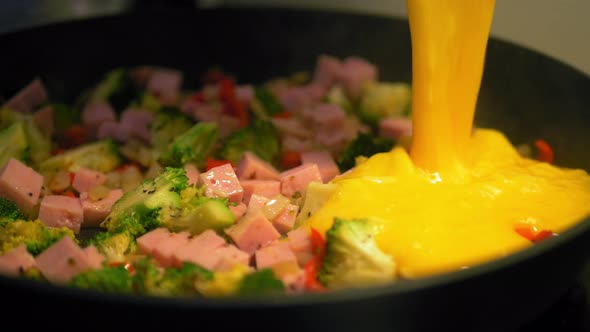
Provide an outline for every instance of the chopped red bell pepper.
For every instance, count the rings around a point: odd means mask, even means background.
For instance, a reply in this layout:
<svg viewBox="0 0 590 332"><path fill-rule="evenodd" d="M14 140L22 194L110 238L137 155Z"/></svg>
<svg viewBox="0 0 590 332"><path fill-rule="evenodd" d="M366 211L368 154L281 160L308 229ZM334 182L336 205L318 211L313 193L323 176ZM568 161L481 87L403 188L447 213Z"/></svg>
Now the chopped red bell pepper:
<svg viewBox="0 0 590 332"><path fill-rule="evenodd" d="M534 143L535 147L536 147L537 151L536 159L543 162L552 163L554 159L554 153L552 148L551 147L545 140L541 139L537 139Z"/></svg>
<svg viewBox="0 0 590 332"><path fill-rule="evenodd" d="M75 198L79 197L71 190L68 190L64 192L64 195L70 197Z"/></svg>
<svg viewBox="0 0 590 332"><path fill-rule="evenodd" d="M284 169L288 169L293 168L300 165L301 163L301 153L296 151L284 151L281 155L281 159L280 163L282 168Z"/></svg>
<svg viewBox="0 0 590 332"><path fill-rule="evenodd" d="M212 158L208 157L206 161L206 170L208 171L212 168L226 164L231 163L233 168L234 166L229 160L217 159Z"/></svg>
<svg viewBox="0 0 590 332"><path fill-rule="evenodd" d="M515 227L515 231L520 235L529 240L533 242L539 242L554 235L554 233L548 230L538 230L535 226L529 225L520 225Z"/></svg>
<svg viewBox="0 0 590 332"><path fill-rule="evenodd" d="M114 267L123 266L129 273L133 273L134 272L134 268L132 264L128 262L112 262L108 264L110 265L108 266Z"/></svg>
<svg viewBox="0 0 590 332"><path fill-rule="evenodd" d="M326 288L320 283L317 277L320 269L322 265L322 260L319 256L314 256L306 263L304 267L305 279L304 285L306 290L312 292L325 292Z"/></svg>
<svg viewBox="0 0 590 332"><path fill-rule="evenodd" d="M313 228L311 228L311 232L310 237L311 242L312 252L314 256L317 256L323 259L325 253L325 249L326 243L325 239L320 232Z"/></svg>
<svg viewBox="0 0 590 332"><path fill-rule="evenodd" d="M247 126L249 122L249 115L246 107L237 97L235 93L235 86L234 81L228 78L224 78L219 81L219 97L224 105L223 109L225 113L238 119L239 128L243 128Z"/></svg>
<svg viewBox="0 0 590 332"><path fill-rule="evenodd" d="M291 117L294 114L288 111L282 111L282 112L275 114L270 117L274 118L287 119Z"/></svg>
<svg viewBox="0 0 590 332"><path fill-rule="evenodd" d="M64 130L61 145L67 147L75 147L80 145L86 142L87 138L87 131L83 126L79 125L73 125Z"/></svg>

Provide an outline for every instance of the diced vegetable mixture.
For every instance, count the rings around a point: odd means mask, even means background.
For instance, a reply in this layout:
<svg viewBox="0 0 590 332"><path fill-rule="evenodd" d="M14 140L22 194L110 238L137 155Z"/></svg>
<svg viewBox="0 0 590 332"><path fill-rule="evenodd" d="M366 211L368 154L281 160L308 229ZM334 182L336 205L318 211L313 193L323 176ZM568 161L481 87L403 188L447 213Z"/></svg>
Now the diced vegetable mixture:
<svg viewBox="0 0 590 332"><path fill-rule="evenodd" d="M407 83L379 81L378 69L366 60L355 56L342 59L322 54L310 73L299 73L258 84L246 84L224 71L210 70L197 88L183 85L184 73L176 69L151 66L114 69L98 79L95 85L81 92L77 103L70 105L53 100L39 77L3 104L0 117L0 273L66 286L112 292L162 296L217 296L315 292L393 282L397 277L395 261L379 249L371 236L375 230L370 220L336 220L326 235L299 225L323 204L332 189L330 181L377 152L388 151L396 144L407 145L411 136L410 87Z"/></svg>

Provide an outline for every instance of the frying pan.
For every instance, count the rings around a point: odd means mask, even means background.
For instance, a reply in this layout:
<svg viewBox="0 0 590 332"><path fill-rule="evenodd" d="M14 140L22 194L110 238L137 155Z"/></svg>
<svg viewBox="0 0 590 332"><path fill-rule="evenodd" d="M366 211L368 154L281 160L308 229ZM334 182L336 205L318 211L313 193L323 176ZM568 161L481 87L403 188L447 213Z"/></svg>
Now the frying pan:
<svg viewBox="0 0 590 332"><path fill-rule="evenodd" d="M295 296L212 299L169 299L114 295L55 286L18 279L0 277L0 295L5 304L15 305L14 312L25 312L29 318L19 324L63 327L77 320L79 329L133 328L178 329L229 329L297 331L461 331L509 331L519 328L540 315L570 287L588 260L590 251L590 220L584 220L570 230L511 256L456 272L374 288ZM116 66L151 64L179 68L187 74L187 86L197 86L200 77L209 67L217 65L236 75L239 82L262 82L268 78L313 68L317 56L323 53L342 57L352 55L361 56L378 65L381 79L391 81L411 81L411 48L407 20L345 13L259 8L206 10L158 8L111 16L54 24L0 35L2 50L0 94L9 96L37 75L48 85L52 99L67 102L73 101L82 88L89 86L108 70ZM476 126L501 129L516 144L542 137L552 144L556 153L556 164L590 170L590 135L590 78L556 60L522 47L492 38L489 43L486 66L476 113Z"/></svg>

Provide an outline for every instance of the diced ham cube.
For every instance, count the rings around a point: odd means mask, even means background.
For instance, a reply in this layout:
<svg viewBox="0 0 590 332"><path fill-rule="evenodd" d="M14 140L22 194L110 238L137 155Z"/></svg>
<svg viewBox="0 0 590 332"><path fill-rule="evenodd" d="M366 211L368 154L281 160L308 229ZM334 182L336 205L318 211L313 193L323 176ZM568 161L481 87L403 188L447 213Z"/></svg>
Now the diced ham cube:
<svg viewBox="0 0 590 332"><path fill-rule="evenodd" d="M235 87L235 94L238 100L247 105L248 104L253 100L255 94L254 89L252 85L239 85Z"/></svg>
<svg viewBox="0 0 590 332"><path fill-rule="evenodd" d="M238 265L243 265L248 266L250 259L250 255L233 245L229 245L215 249L214 254L219 257L219 261L212 269L216 271L225 271L230 270L233 266Z"/></svg>
<svg viewBox="0 0 590 332"><path fill-rule="evenodd" d="M41 253L36 258L36 265L47 280L54 283L66 283L70 281L72 277L86 270L92 269L92 264L89 259L89 255L75 243L73 239L65 235L64 237Z"/></svg>
<svg viewBox="0 0 590 332"><path fill-rule="evenodd" d="M34 207L38 202L44 177L17 159L11 158L0 171L0 196L12 201L16 204L21 212L31 216Z"/></svg>
<svg viewBox="0 0 590 332"><path fill-rule="evenodd" d="M270 268L276 265L286 263L292 263L297 264L297 259L295 255L291 249L288 242L278 242L262 248L256 251L255 254L256 265L257 269Z"/></svg>
<svg viewBox="0 0 590 332"><path fill-rule="evenodd" d="M112 121L105 121L99 125L96 135L97 139L113 139L121 142L125 142L128 140L127 131L123 132L119 127L119 123Z"/></svg>
<svg viewBox="0 0 590 332"><path fill-rule="evenodd" d="M314 142L310 139L302 139L295 136L286 136L283 140L283 151L301 152L310 150L314 147Z"/></svg>
<svg viewBox="0 0 590 332"><path fill-rule="evenodd" d="M136 242L139 253L147 255L152 255L153 251L157 246L160 241L169 237L170 233L168 229L163 227L159 227L137 238Z"/></svg>
<svg viewBox="0 0 590 332"><path fill-rule="evenodd" d="M54 129L54 107L48 105L35 112L33 116L33 120L35 124L46 137L52 137Z"/></svg>
<svg viewBox="0 0 590 332"><path fill-rule="evenodd" d="M251 211L259 210L266 204L270 201L270 198L268 198L264 196L254 194L250 197L247 210L249 214L253 212Z"/></svg>
<svg viewBox="0 0 590 332"><path fill-rule="evenodd" d="M322 131L327 130L340 129L343 127L346 120L346 114L344 110L339 105L333 104L318 104L313 107L307 108L303 110L303 116L311 121L316 132L321 130Z"/></svg>
<svg viewBox="0 0 590 332"><path fill-rule="evenodd" d="M217 120L216 122L218 130L218 138L222 139L227 137L236 131L240 128L240 120L236 116L232 116L224 114L222 114Z"/></svg>
<svg viewBox="0 0 590 332"><path fill-rule="evenodd" d="M113 189L104 197L94 201L88 197L88 193L84 192L80 193L80 201L83 211L83 226L98 226L110 212L112 207L116 201L120 199L123 195L122 189Z"/></svg>
<svg viewBox="0 0 590 332"><path fill-rule="evenodd" d="M140 139L142 141L148 143L150 142L151 133L149 128L154 116L152 112L135 109L126 109L121 115L118 128L121 134L116 135L120 138L126 138L124 141L134 138Z"/></svg>
<svg viewBox="0 0 590 332"><path fill-rule="evenodd" d="M198 184L199 178L200 173L198 169L194 164L188 163L184 165L185 172L187 177L188 177L188 184L190 185L194 185L196 186Z"/></svg>
<svg viewBox="0 0 590 332"><path fill-rule="evenodd" d="M322 183L322 178L318 166L315 164L304 164L286 171L280 174L281 190L281 194L291 199L297 193L302 196L303 196L309 183L316 181Z"/></svg>
<svg viewBox="0 0 590 332"><path fill-rule="evenodd" d="M86 168L82 167L77 170L74 176L72 183L72 187L79 192L87 192L95 186L104 184L107 180L107 176L103 173Z"/></svg>
<svg viewBox="0 0 590 332"><path fill-rule="evenodd" d="M313 76L313 83L320 84L328 88L339 81L344 70L344 67L341 61L335 57L322 54L317 59L315 70Z"/></svg>
<svg viewBox="0 0 590 332"><path fill-rule="evenodd" d="M236 174L240 180L256 179L259 180L279 180L279 173L276 168L253 153L247 150L242 156L239 161L236 170Z"/></svg>
<svg viewBox="0 0 590 332"><path fill-rule="evenodd" d="M282 234L286 233L292 229L295 223L296 218L299 207L296 205L288 204L283 211L278 214L272 221L273 226Z"/></svg>
<svg viewBox="0 0 590 332"><path fill-rule="evenodd" d="M247 209L247 205L242 202L240 202L240 203L234 206L235 205L229 205L229 209L231 210L235 217L235 220L239 220L245 213Z"/></svg>
<svg viewBox="0 0 590 332"><path fill-rule="evenodd" d="M95 269L99 269L103 266L102 265L105 260L105 256L100 253L96 248L95 246L91 245L90 245L85 248L82 250L86 253L88 261L90 268Z"/></svg>
<svg viewBox="0 0 590 332"><path fill-rule="evenodd" d="M178 98L183 78L182 71L164 68L158 68L153 71L147 83L147 90L159 99L163 104L172 105L176 103Z"/></svg>
<svg viewBox="0 0 590 332"><path fill-rule="evenodd" d="M78 198L61 195L48 195L43 198L40 205L38 218L47 226L52 227L66 227L79 234L81 224L83 220L83 209L79 199Z"/></svg>
<svg viewBox="0 0 590 332"><path fill-rule="evenodd" d="M300 110L313 104L313 97L305 87L297 86L289 87L280 90L277 98L282 107L287 111L293 112L297 112Z"/></svg>
<svg viewBox="0 0 590 332"><path fill-rule="evenodd" d="M190 239L190 233L186 232L182 232L178 233L171 233L166 237L162 238L156 245L152 252L152 256L158 261L160 265L164 267L168 267L173 266L174 262L174 255L177 249L182 247L188 244Z"/></svg>
<svg viewBox="0 0 590 332"><path fill-rule="evenodd" d="M189 262L200 266L206 268L213 266L213 267L219 262L220 257L211 254L213 251L226 245L226 241L213 230L206 230L197 236L191 239L188 243L181 247L177 248L173 255L173 261L175 266L180 266L184 262Z"/></svg>
<svg viewBox="0 0 590 332"><path fill-rule="evenodd" d="M302 269L295 273L290 273L282 277L281 279L286 288L286 292L289 294L299 294L304 293L305 289L305 271Z"/></svg>
<svg viewBox="0 0 590 332"><path fill-rule="evenodd" d="M85 105L82 111L81 116L81 121L85 128L87 129L91 136L97 135L99 128L103 123L108 122L116 122L116 114L112 106L108 102L104 101L100 101L92 101Z"/></svg>
<svg viewBox="0 0 590 332"><path fill-rule="evenodd" d="M343 70L341 76L341 81L348 95L354 99L359 99L363 85L369 81L376 81L378 77L377 67L363 59L358 57L348 57L343 64Z"/></svg>
<svg viewBox="0 0 590 332"><path fill-rule="evenodd" d="M309 230L305 228L298 228L288 232L287 235L288 241L291 248L295 255L300 266L303 267L312 256L313 256L312 251L311 239Z"/></svg>
<svg viewBox="0 0 590 332"><path fill-rule="evenodd" d="M3 106L8 108L14 111L26 113L30 113L37 107L44 103L47 99L48 95L47 91L43 83L39 78L35 78L35 79L18 92L18 93L8 100Z"/></svg>
<svg viewBox="0 0 590 332"><path fill-rule="evenodd" d="M248 213L236 224L224 230L226 233L240 249L250 254L252 254L258 249L280 237L280 235L269 220L265 216L260 210L252 213Z"/></svg>
<svg viewBox="0 0 590 332"><path fill-rule="evenodd" d="M302 152L301 155L302 164L315 164L318 166L321 176L323 182L326 183L333 179L336 176L340 174L339 169L330 152L325 150L323 151L314 151Z"/></svg>
<svg viewBox="0 0 590 332"><path fill-rule="evenodd" d="M398 118L389 118L383 119L379 121L379 136L390 138L397 141L404 137L408 137L412 136L413 129L412 122L409 118L400 117Z"/></svg>
<svg viewBox="0 0 590 332"><path fill-rule="evenodd" d="M244 192L243 199L246 204L249 204L250 199L253 194L269 198L271 198L281 193L281 184L279 181L269 180L244 180L240 182Z"/></svg>
<svg viewBox="0 0 590 332"><path fill-rule="evenodd" d="M290 117L288 118L272 118L271 120L274 125L282 136L291 136L296 137L302 139L307 139L312 137L313 133L311 129L305 126L301 120L295 117Z"/></svg>
<svg viewBox="0 0 590 332"><path fill-rule="evenodd" d="M17 276L35 265L35 259L27 250L25 244L22 244L0 256L0 273L12 276Z"/></svg>
<svg viewBox="0 0 590 332"><path fill-rule="evenodd" d="M231 164L228 163L223 165L211 168L208 172L200 174L200 181L205 187L205 195L209 197L227 197L231 202L240 203L243 197L244 191L237 177Z"/></svg>

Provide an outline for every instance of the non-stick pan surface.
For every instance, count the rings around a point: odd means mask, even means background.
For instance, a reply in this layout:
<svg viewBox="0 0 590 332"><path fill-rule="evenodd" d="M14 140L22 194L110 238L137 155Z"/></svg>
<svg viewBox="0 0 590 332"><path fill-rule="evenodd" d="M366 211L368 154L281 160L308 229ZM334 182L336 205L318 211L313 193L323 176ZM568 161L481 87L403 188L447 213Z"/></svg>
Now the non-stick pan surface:
<svg viewBox="0 0 590 332"><path fill-rule="evenodd" d="M23 312L28 319L15 321L29 327L34 325L60 328L71 324L79 330L134 327L172 330L233 329L287 331L510 331L533 319L552 304L572 283L587 260L590 252L590 220L586 220L567 232L509 257L458 272L379 288L294 297L209 299L164 299L104 294L52 286L18 279L0 278L0 292L4 306L13 306L12 312ZM239 82L261 82L271 77L313 68L317 56L323 53L342 57L350 55L362 56L379 66L381 80L411 81L411 46L407 20L337 13L272 9L227 10L189 10L143 11L131 14L58 24L1 35L0 94L8 96L38 75L49 86L51 99L71 102L79 92L115 66L153 64L183 69L188 79L187 86L195 86L206 69L217 65L236 75ZM486 68L476 115L477 126L502 129L516 145L543 136L556 150L556 164L590 169L590 135L590 78L555 60L512 44L492 39L489 43Z"/></svg>

